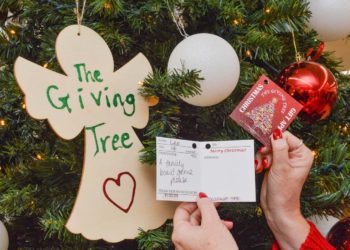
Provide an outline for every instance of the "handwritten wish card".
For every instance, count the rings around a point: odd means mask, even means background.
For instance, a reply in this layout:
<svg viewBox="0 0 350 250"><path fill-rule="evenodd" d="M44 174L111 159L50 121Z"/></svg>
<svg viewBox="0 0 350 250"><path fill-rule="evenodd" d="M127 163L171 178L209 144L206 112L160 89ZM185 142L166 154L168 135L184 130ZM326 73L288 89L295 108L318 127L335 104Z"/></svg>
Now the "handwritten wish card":
<svg viewBox="0 0 350 250"><path fill-rule="evenodd" d="M248 132L266 146L271 146L270 136L274 129L278 128L282 131L285 131L298 114L303 106L270 79L263 74L231 114L230 117Z"/></svg>
<svg viewBox="0 0 350 250"><path fill-rule="evenodd" d="M213 201L228 202L256 202L255 183L254 156L254 144L253 140L228 141L219 141L203 142L157 137L157 200L182 201L196 201L199 192L205 192Z"/></svg>

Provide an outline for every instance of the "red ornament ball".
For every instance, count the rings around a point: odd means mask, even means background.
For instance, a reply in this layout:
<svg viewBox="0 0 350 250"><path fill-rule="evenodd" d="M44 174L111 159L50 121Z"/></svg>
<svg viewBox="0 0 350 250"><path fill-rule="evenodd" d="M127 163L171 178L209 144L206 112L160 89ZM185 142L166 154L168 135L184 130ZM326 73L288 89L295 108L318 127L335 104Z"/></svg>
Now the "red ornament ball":
<svg viewBox="0 0 350 250"><path fill-rule="evenodd" d="M289 93L293 97L304 106L300 114L300 116L310 122L322 120L328 117L337 98L337 85L336 80L330 70L318 63L310 61L303 61L294 63L283 69L278 78L277 83Z"/></svg>
<svg viewBox="0 0 350 250"><path fill-rule="evenodd" d="M350 217L348 217L337 222L331 229L327 236L327 240L338 250L349 250L350 248Z"/></svg>

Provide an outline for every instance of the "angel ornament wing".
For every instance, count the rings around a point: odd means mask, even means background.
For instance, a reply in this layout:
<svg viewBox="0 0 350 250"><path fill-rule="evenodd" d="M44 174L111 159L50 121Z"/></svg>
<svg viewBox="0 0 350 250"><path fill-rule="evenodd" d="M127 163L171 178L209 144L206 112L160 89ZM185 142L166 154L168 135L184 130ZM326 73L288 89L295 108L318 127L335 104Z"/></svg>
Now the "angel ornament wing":
<svg viewBox="0 0 350 250"><path fill-rule="evenodd" d="M80 233L85 237L92 240L103 239L109 242L118 242L127 238L134 238L138 233L138 228L149 229L159 227L166 219L171 217L174 207L168 203L155 201L155 169L141 165L138 160L139 151L143 147L132 127L144 128L148 122L149 110L148 103L138 93L139 84L152 70L150 64L143 54L139 54L124 66L114 72L114 64L111 52L104 40L95 32L87 27L81 26L78 36L78 25L72 25L61 31L56 42L56 55L65 75L54 72L20 57L15 61L15 76L20 87L24 93L28 113L35 119L46 119L57 134L65 139L71 139L78 135L82 129L85 133L85 157L82 178L76 201L66 226L72 233Z"/></svg>

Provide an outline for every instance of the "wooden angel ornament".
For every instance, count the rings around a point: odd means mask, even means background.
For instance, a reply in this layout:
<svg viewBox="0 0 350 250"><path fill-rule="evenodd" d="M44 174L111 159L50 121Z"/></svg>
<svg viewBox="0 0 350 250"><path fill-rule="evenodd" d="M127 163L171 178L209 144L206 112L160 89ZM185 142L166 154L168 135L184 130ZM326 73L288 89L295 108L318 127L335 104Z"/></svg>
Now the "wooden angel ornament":
<svg viewBox="0 0 350 250"><path fill-rule="evenodd" d="M68 140L74 138L83 130L85 134L85 155L83 171L80 187L76 201L66 226L69 231L76 234L80 233L85 237L92 240L103 239L109 242L118 242L127 238L134 238L138 233L138 228L149 229L158 227L164 223L166 219L171 217L175 206L169 203L156 201L155 184L155 168L144 166L139 162L139 152L143 146L132 128L145 128L149 118L149 105L145 99L138 95L139 82L143 80L152 70L150 63L144 55L140 53L118 70L114 72L114 63L112 54L106 43L96 32L82 25L78 35L78 25L72 25L61 31L56 42L56 50L57 58L65 74L59 74L20 57L15 61L15 76L20 87L25 95L25 100L28 113L36 119L47 119L54 131L63 138Z"/></svg>

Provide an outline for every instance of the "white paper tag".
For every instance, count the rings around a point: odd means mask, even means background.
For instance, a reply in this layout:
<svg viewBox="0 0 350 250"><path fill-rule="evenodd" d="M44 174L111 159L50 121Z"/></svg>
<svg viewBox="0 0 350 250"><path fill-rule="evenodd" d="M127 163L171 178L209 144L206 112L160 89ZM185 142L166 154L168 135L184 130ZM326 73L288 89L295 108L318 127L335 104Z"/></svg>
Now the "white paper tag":
<svg viewBox="0 0 350 250"><path fill-rule="evenodd" d="M254 159L254 141L252 140L203 142L157 137L157 200L180 201L196 201L199 192L205 192L213 201L228 202L256 202Z"/></svg>

